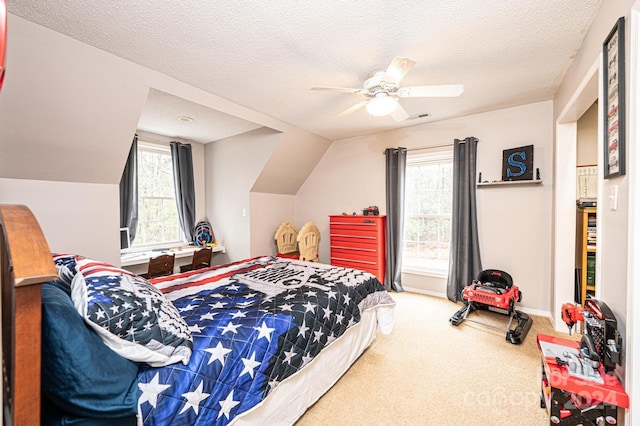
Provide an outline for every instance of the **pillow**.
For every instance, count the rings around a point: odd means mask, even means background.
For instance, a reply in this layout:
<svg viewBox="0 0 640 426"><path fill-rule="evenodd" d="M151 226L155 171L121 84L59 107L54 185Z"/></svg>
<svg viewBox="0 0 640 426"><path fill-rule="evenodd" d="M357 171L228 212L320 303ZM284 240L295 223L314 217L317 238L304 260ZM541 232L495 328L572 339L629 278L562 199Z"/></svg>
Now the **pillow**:
<svg viewBox="0 0 640 426"><path fill-rule="evenodd" d="M83 257L75 255L69 254L62 254L52 253L53 260L57 270L58 274L58 282L70 288L72 280L76 273L76 263L78 259L83 259Z"/></svg>
<svg viewBox="0 0 640 426"><path fill-rule="evenodd" d="M188 326L175 307L163 294L144 278L108 264L87 259L80 259L76 265L77 273L71 283L71 296L76 309L85 320L100 336L106 345L122 356L132 361L143 362L155 367L181 362L187 365L192 353L193 343Z"/></svg>
<svg viewBox="0 0 640 426"><path fill-rule="evenodd" d="M103 418L119 418L136 414L138 397L137 376L138 367L135 363L123 358L104 345L100 337L89 328L77 312L64 286L56 282L50 282L42 286L42 372L41 376L42 392L49 400L63 411L77 416ZM47 413L43 411L43 424L45 418Z"/></svg>

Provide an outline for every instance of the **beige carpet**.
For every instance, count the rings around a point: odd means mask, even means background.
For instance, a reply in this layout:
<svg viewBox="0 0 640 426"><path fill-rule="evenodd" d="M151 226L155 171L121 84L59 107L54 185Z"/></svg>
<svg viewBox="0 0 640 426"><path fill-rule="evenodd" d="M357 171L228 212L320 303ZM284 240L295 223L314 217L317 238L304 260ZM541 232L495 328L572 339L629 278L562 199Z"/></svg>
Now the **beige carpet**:
<svg viewBox="0 0 640 426"><path fill-rule="evenodd" d="M536 334L556 334L547 318L533 316L533 325L522 345L513 345L506 341L505 332L491 329L467 321L455 328L447 320L461 306L444 299L404 292L392 294L397 303L394 331L388 336L379 334L373 343L333 388L303 415L296 425L511 425L549 425L545 410L540 408L540 356L536 343ZM470 317L506 327L508 317L494 313L474 312Z"/></svg>

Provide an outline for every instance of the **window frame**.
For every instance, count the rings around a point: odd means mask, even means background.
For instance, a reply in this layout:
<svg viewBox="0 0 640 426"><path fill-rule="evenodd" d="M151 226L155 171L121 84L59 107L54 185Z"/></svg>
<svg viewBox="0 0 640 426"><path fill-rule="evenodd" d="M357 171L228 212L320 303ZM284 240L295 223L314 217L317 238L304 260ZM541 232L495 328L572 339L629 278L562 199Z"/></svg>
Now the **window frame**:
<svg viewBox="0 0 640 426"><path fill-rule="evenodd" d="M407 167L422 164L439 164L447 162L453 165L453 149L452 147L448 149L440 149L436 151L418 153L416 154L409 154L407 157ZM437 278L448 278L448 268L421 267L416 265L407 265L403 257L402 268L402 273L427 276ZM405 206L404 218L406 227L407 210ZM404 229L403 232L403 241L402 250L404 254ZM407 201L406 189L405 190L405 204ZM430 215L433 216L447 216L442 214L437 215ZM448 217L452 220L452 212Z"/></svg>
<svg viewBox="0 0 640 426"><path fill-rule="evenodd" d="M158 242L143 244L136 244L134 239L134 243L129 250L142 251L157 249L164 249L184 246L188 243L179 222L179 217L176 217L178 230L180 238L179 240ZM142 151L153 152L171 157L171 151L170 146L150 142L139 138L138 141L138 152ZM174 203L176 202L175 185L174 188L173 197L142 197L140 189L140 164L138 163L137 171L138 191L138 230L140 229L141 217L141 205L144 198L168 200L173 199ZM175 179L172 168L171 172L172 178Z"/></svg>

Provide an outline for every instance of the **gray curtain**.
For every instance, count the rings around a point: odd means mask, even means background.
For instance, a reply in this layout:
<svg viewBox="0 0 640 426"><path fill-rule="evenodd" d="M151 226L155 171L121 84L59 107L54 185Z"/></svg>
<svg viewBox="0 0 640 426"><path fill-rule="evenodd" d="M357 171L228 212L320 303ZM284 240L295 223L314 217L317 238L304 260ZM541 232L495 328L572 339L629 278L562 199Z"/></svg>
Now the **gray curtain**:
<svg viewBox="0 0 640 426"><path fill-rule="evenodd" d="M464 140L455 139L454 144L453 171L453 190L452 221L451 226L452 232L451 239L447 288L447 296L449 300L457 302L461 300L461 292L464 287L472 282L482 270L478 236L478 232L476 208L476 158L478 138L468 137Z"/></svg>
<svg viewBox="0 0 640 426"><path fill-rule="evenodd" d="M119 187L120 201L120 227L127 227L129 230L130 245L135 238L138 221L138 207L137 164L137 135L135 135L129 153L121 179Z"/></svg>
<svg viewBox="0 0 640 426"><path fill-rule="evenodd" d="M195 197L192 152L191 144L183 144L176 141L170 142L172 158L175 191L178 214L181 227L187 240L192 242L194 238L195 212Z"/></svg>
<svg viewBox="0 0 640 426"><path fill-rule="evenodd" d="M387 290L403 291L401 283L402 256L403 240L404 214L406 157L406 148L399 147L385 149L386 165L386 262L385 280L384 285Z"/></svg>

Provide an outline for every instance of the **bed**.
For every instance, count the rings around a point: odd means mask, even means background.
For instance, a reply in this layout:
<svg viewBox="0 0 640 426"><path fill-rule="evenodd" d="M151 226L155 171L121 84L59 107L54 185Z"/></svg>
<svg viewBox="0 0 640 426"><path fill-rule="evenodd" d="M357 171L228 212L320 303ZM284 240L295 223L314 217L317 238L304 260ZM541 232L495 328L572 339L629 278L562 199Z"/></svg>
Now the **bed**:
<svg viewBox="0 0 640 426"><path fill-rule="evenodd" d="M163 425L292 424L333 385L372 342L378 331L390 333L393 322L394 301L373 275L358 270L268 256L147 280L104 262L71 254L51 254L33 214L24 206L0 206L2 225L3 356L5 368L5 412L13 417L14 424L39 424L41 411L43 424ZM81 394L69 385L78 380ZM68 379L80 371L80 378Z"/></svg>

